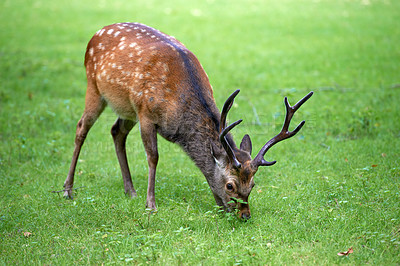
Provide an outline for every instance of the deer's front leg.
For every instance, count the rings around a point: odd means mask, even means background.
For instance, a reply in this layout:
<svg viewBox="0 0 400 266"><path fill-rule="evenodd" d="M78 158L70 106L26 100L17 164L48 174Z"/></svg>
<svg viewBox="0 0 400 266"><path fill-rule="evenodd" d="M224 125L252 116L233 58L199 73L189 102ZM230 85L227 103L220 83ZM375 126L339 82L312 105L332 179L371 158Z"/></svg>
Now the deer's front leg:
<svg viewBox="0 0 400 266"><path fill-rule="evenodd" d="M159 154L158 156L157 139L157 133L155 125L148 121L140 120L141 135L144 146L146 152L149 169L147 194L146 207L150 209L156 210L155 195L155 180L156 170Z"/></svg>

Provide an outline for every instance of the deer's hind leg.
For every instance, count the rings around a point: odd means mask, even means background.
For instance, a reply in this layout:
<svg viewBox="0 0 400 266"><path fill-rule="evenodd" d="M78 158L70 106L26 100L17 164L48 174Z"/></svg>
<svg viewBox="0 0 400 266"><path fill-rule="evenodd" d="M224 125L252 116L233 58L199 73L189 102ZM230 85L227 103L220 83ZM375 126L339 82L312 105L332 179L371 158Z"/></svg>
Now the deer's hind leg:
<svg viewBox="0 0 400 266"><path fill-rule="evenodd" d="M111 130L111 134L112 134L115 146L117 157L119 162L124 183L125 194L131 197L136 197L136 192L132 183L131 175L128 164L126 153L126 139L129 133L136 123L131 120L126 120L118 118Z"/></svg>
<svg viewBox="0 0 400 266"><path fill-rule="evenodd" d="M88 86L86 94L85 109L83 114L77 125L76 132L75 142L75 146L70 167L67 178L64 183L64 197L72 198L72 190L74 181L74 177L76 166L80 152L82 146L90 129L104 110L106 103L99 93L95 85L88 82Z"/></svg>

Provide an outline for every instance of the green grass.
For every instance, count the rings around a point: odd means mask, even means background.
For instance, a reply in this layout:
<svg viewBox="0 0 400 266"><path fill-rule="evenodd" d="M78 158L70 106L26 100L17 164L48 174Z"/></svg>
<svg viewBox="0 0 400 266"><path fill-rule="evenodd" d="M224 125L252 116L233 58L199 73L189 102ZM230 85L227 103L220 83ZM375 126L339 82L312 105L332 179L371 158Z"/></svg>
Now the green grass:
<svg viewBox="0 0 400 266"><path fill-rule="evenodd" d="M0 200L0 264L100 264L104 263L237 265L244 264L400 264L400 106L400 23L398 17L400 2L393 0L320 0L220 1L214 0L191 2L181 0L167 1L38 1L5 0L0 3ZM212 194L205 179L188 158L177 146L161 140L156 191L159 212L151 215L145 208L147 181L147 165L137 126L128 138L128 156L138 197L130 201L123 193L123 183L109 130L117 117L108 109L92 129L82 150L75 183L76 193L74 200L66 200L52 191L61 190L69 167L76 125L84 107L85 83L83 57L88 40L102 26L123 21L137 21L150 25L178 38L197 55L210 77L217 103L220 108L227 96L237 88L242 90L230 115L230 120L245 119L233 132L237 139L249 132L256 151L281 128L284 113L283 97L287 95L292 104L313 89L316 94L297 113L293 124L305 119L307 123L298 136L274 147L266 157L279 161L275 166L259 170L250 200L252 218L247 223L217 212ZM338 257L337 252L346 251L351 247L355 250L348 257Z"/></svg>

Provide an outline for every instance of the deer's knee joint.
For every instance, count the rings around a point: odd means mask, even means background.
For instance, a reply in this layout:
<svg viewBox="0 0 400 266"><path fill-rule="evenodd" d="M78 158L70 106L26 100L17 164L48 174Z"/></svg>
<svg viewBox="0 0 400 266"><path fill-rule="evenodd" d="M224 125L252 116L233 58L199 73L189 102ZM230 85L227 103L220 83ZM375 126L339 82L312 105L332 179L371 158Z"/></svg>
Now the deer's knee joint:
<svg viewBox="0 0 400 266"><path fill-rule="evenodd" d="M154 167L156 167L158 163L159 156L158 151L147 151L147 158L149 166Z"/></svg>
<svg viewBox="0 0 400 266"><path fill-rule="evenodd" d="M77 129L81 129L83 125L83 121L81 118L77 124Z"/></svg>
<svg viewBox="0 0 400 266"><path fill-rule="evenodd" d="M119 132L120 132L118 123L116 123L116 124L112 126L111 131L111 135L114 137L112 138L116 138L118 136Z"/></svg>

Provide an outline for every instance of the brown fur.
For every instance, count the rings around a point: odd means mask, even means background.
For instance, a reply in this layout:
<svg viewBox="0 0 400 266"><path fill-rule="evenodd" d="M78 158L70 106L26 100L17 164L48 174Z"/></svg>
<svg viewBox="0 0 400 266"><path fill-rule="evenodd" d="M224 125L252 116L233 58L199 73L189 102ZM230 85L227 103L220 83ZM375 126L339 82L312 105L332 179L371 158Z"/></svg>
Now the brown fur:
<svg viewBox="0 0 400 266"><path fill-rule="evenodd" d="M232 166L232 162L219 141L221 116L213 98L213 91L207 75L196 57L181 43L174 38L142 24L134 23L120 23L105 27L97 32L89 42L85 56L85 63L87 78L87 89L84 113L77 126L74 152L68 176L65 182L65 196L71 197L76 165L81 148L88 132L108 104L119 117L111 130L124 182L125 193L133 197L136 195L127 161L125 145L127 136L135 124L139 122L141 135L148 161L149 173L147 196L147 207L155 209L155 176L159 156L157 148L157 134L181 146L204 174L214 195L217 204L229 210L233 207L239 208L240 217L250 218L249 204L243 203L231 204L227 203L233 198L246 202L254 184L253 177L258 167L251 163L251 142L249 136L245 136L238 149L229 133L226 138L242 167L238 169ZM234 187L233 191L227 188L228 183Z"/></svg>

